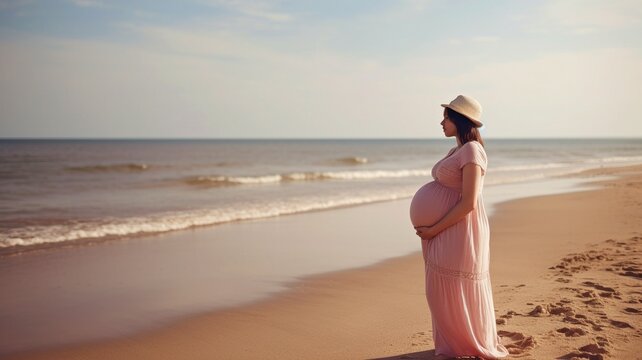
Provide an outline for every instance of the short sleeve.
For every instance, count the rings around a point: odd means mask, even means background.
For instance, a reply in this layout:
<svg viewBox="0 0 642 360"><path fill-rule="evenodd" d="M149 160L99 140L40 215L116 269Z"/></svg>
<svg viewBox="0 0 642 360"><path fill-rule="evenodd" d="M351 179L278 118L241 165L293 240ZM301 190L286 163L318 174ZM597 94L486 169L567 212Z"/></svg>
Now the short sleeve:
<svg viewBox="0 0 642 360"><path fill-rule="evenodd" d="M468 163L472 163L476 164L480 166L482 170L482 175L486 174L487 164L487 157L484 149L482 145L478 142L474 141L470 141L462 146L459 157L459 167L462 168Z"/></svg>

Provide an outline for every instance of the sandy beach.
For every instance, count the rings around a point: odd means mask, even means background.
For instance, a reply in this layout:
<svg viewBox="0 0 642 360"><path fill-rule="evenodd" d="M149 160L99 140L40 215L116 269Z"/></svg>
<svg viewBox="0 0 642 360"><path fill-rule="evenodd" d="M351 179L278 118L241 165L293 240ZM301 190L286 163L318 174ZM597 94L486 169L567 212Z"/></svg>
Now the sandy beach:
<svg viewBox="0 0 642 360"><path fill-rule="evenodd" d="M500 335L515 358L526 359L576 358L599 359L636 359L642 344L642 269L640 257L642 246L642 165L596 169L576 175L589 182L593 176L612 175L613 180L599 181L599 189L513 200L500 204L491 218L491 273ZM191 317L159 329L121 338L11 355L9 359L433 359L430 318L424 294L422 257L420 251L409 255L395 258L367 267L307 277L276 297L243 306ZM372 225L371 231L386 226L385 214L368 220Z"/></svg>
<svg viewBox="0 0 642 360"><path fill-rule="evenodd" d="M642 359L642 123L637 112L642 85L642 1L345 1L198 0L194 1L0 0L0 360L255 360L441 359L456 353L459 359L478 359L477 354L527 360L569 359Z"/></svg>

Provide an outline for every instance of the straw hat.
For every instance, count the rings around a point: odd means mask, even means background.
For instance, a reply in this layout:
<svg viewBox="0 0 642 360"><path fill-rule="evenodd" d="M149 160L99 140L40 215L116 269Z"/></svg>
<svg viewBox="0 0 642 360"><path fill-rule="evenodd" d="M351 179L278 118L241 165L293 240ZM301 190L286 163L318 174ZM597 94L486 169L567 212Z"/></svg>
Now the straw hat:
<svg viewBox="0 0 642 360"><path fill-rule="evenodd" d="M441 104L442 107L449 108L463 115L467 118L477 127L483 126L482 122L479 121L482 111L481 105L478 101L471 97L463 95L458 95L455 99L448 104Z"/></svg>

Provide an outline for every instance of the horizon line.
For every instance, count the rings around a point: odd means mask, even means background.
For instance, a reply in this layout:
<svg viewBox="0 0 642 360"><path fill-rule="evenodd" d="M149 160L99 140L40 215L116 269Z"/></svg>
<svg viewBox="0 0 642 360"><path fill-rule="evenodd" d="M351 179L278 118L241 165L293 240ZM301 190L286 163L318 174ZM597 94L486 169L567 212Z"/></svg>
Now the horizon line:
<svg viewBox="0 0 642 360"><path fill-rule="evenodd" d="M442 137L364 137L359 138L355 137L262 137L0 137L0 141L13 140L448 140L448 138ZM607 140L611 139L616 140L642 140L642 136L637 137L633 136L613 136L609 137L483 137L484 140Z"/></svg>

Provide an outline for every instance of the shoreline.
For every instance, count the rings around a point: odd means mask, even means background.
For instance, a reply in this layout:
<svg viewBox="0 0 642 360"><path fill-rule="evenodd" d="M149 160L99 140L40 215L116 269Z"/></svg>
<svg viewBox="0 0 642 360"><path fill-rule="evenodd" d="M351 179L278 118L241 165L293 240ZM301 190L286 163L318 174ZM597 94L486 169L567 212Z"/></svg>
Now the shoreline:
<svg viewBox="0 0 642 360"><path fill-rule="evenodd" d="M409 255L401 256L356 269L342 270L299 278L287 285L288 289L272 298L251 304L194 316L157 330L113 340L93 342L41 352L41 356L59 356L67 358L101 358L100 352L124 355L158 357L147 352L145 343L160 347L180 340L185 347L179 356L191 358L207 357L207 348L220 357L251 358L252 351L237 353L233 350L248 349L257 339L275 356L283 351L268 345L275 343L289 348L282 356L296 358L295 354L308 354L308 358L317 358L317 354L306 353L311 347L331 358L353 358L345 354L369 354L374 357L396 354L430 344L428 315L423 294L421 252L415 251ZM553 199L561 207L559 198L574 200L594 197L586 193L599 193L620 180L599 181L604 188L597 190L582 190L571 193L512 200L498 205L498 211L491 219L492 237L506 238L519 231L524 219L526 210L544 206ZM496 297L496 310L504 289L519 286L518 282L535 283L539 279L531 267L520 272L505 264L501 266L494 260L491 269ZM535 243L529 243L528 253L537 259L537 270L571 251L577 251L578 241L565 244L558 244L556 251L544 251ZM317 313L308 320L292 309L300 309L318 300L325 315L340 324L343 329L315 329L315 324L324 323ZM406 320L405 328L398 330L390 341L390 351L372 352L372 344L380 342L381 333L367 333L370 327L381 330L389 324L399 324L399 318ZM501 249L491 240L493 259L505 259L524 250L524 244L512 244L503 240ZM615 220L597 216L591 226L603 225L607 230L593 233L592 238L579 241L585 245L602 237L628 236L621 232L614 236L610 225ZM640 173L642 165L613 169L596 169L586 172L586 178L606 174L603 172ZM332 351L321 347L303 334L313 338L320 336L344 346ZM211 337L219 337L236 346L214 346L204 338L203 331ZM382 309L389 312L380 319L372 319L372 314L380 313ZM39 355L37 351L14 355L19 358ZM198 339L194 345L182 332L187 332ZM247 330L253 330L253 340L245 343ZM383 302L364 300L364 293L375 299L382 297ZM424 330L409 334L410 326ZM344 342L355 337L362 346L355 346L355 341ZM514 266L524 260L517 255ZM289 317L289 322L280 323L280 318ZM565 223L555 229L563 233ZM410 278L399 278L400 274L410 274ZM287 328L278 326L275 333L275 324L286 324ZM344 317L352 319L352 323L346 323ZM260 328L271 334L260 334ZM515 274L520 274L519 282L515 280ZM360 307L349 306L356 301ZM226 333L219 327L227 327ZM394 300L402 300L400 305ZM278 317L274 313L283 315Z"/></svg>
<svg viewBox="0 0 642 360"><path fill-rule="evenodd" d="M386 203L410 200L412 195L393 199L378 200L369 202L340 205L332 207L315 209L298 212L255 218L234 220L220 223L197 225L185 228L167 231L135 233L124 235L111 235L98 238L84 238L59 242L49 242L26 245L18 245L6 247L0 247L0 258L14 256L32 252L45 251L54 251L59 249L99 245L114 241L124 241L141 238L152 237L160 237L171 234L236 224L242 224L250 222L271 220L289 216L297 216L307 214ZM583 182L579 181L581 174L602 169L616 169L637 166L631 165L602 166L559 175L555 175L539 179L532 179L510 183L493 184L487 185L487 189L499 187L510 190L502 192L496 191L494 199L485 199L486 203L494 202L495 204L507 201L541 195L579 191L587 187ZM491 216L493 204L487 204L490 216ZM544 190L542 184L546 184L552 188ZM484 191L493 194L493 189Z"/></svg>

